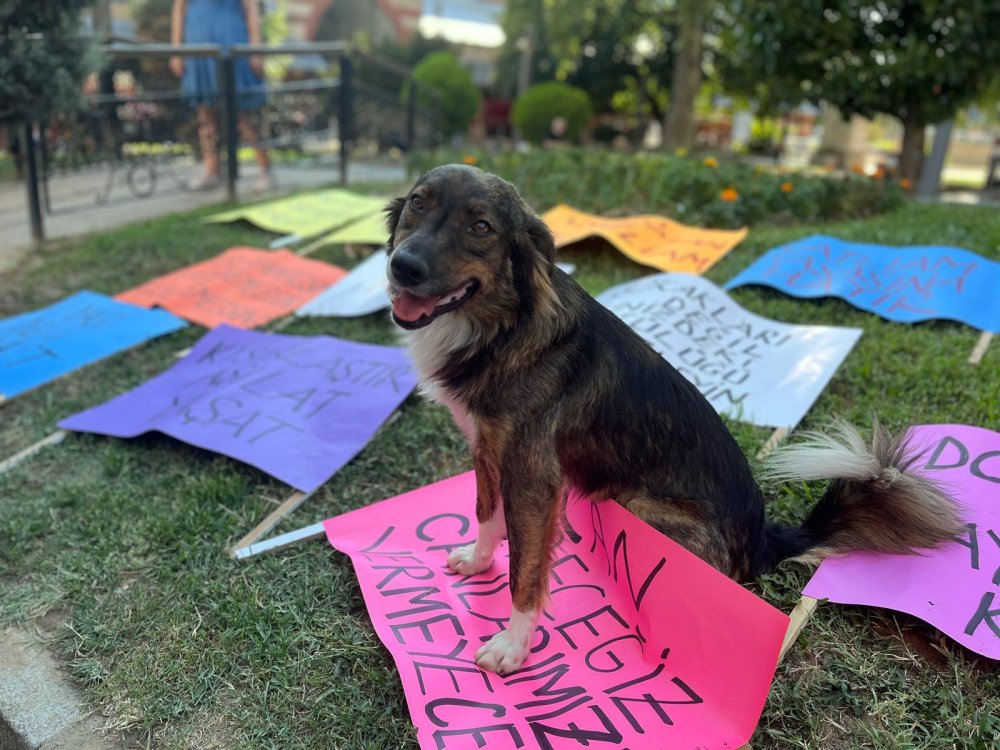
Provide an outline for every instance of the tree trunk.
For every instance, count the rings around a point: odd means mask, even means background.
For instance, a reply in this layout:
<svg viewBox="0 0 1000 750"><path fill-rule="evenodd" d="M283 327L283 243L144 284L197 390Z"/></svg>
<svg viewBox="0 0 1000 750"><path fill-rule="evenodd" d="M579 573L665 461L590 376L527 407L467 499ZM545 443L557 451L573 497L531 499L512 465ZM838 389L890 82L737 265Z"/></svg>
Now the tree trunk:
<svg viewBox="0 0 1000 750"><path fill-rule="evenodd" d="M669 106L664 129L664 146L671 150L679 148L690 149L694 144L694 104L701 82L702 44L707 3L700 0L679 0L678 5L678 48L672 76Z"/></svg>
<svg viewBox="0 0 1000 750"><path fill-rule="evenodd" d="M904 129L897 176L900 180L905 179L909 181L911 185L916 185L920 175L923 159L925 135L925 123L915 115L910 113L903 120Z"/></svg>

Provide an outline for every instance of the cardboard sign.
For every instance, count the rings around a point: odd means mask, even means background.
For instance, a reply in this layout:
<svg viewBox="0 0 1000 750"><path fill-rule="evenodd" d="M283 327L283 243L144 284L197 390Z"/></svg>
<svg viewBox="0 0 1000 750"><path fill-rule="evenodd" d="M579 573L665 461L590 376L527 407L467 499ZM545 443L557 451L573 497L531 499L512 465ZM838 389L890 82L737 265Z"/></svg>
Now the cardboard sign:
<svg viewBox="0 0 1000 750"><path fill-rule="evenodd" d="M381 212L387 202L387 198L362 195L341 189L328 189L284 198L257 205L243 207L210 216L203 221L210 223L222 223L245 220L269 231L284 235L297 235L301 237L311 237L331 230L363 217Z"/></svg>
<svg viewBox="0 0 1000 750"><path fill-rule="evenodd" d="M503 677L480 670L473 661L477 648L505 626L511 610L506 541L499 549L491 571L463 578L446 567L448 551L475 539L475 477L470 472L325 521L329 543L351 556L375 630L395 659L421 747L427 750L512 750L516 748L737 748L751 736L766 698L789 618L611 502L598 504L572 497L567 507L568 531L555 556L551 577L551 599L539 624L528 660L518 671Z"/></svg>
<svg viewBox="0 0 1000 750"><path fill-rule="evenodd" d="M389 308L388 287L386 268L388 259L384 251L376 250L372 255L352 269L345 278L332 286L297 310L296 315L300 317L356 317L370 314ZM567 273L572 273L575 269L574 264L556 264Z"/></svg>
<svg viewBox="0 0 1000 750"><path fill-rule="evenodd" d="M361 219L353 222L322 237L322 244L352 244L385 245L388 240L388 232L385 213L380 210Z"/></svg>
<svg viewBox="0 0 1000 750"><path fill-rule="evenodd" d="M687 274L657 274L610 288L596 298L632 328L703 393L718 411L760 426L792 428L802 419L862 334L861 329L787 324L760 317L743 309L710 281Z"/></svg>
<svg viewBox="0 0 1000 750"><path fill-rule="evenodd" d="M660 216L642 215L623 218L606 218L578 211L563 203L541 215L555 235L556 246L560 247L593 236L602 237L635 262L664 271L679 271L700 274L705 272L745 238L748 229L732 230L711 230L688 226Z"/></svg>
<svg viewBox="0 0 1000 750"><path fill-rule="evenodd" d="M187 325L184 321L164 311L152 311L114 300L101 294L84 290L48 307L0 321L0 398L10 398L86 365L154 338L177 330Z"/></svg>
<svg viewBox="0 0 1000 750"><path fill-rule="evenodd" d="M62 428L120 437L133 437L153 430L248 463L307 493L317 488L360 451L383 422L414 388L417 380L404 349L345 341L329 337L301 337L255 332L221 326L205 335L185 358L165 372L115 399L61 421Z"/></svg>
<svg viewBox="0 0 1000 750"><path fill-rule="evenodd" d="M324 262L300 257L287 250L267 251L243 247L228 249L218 256L157 278L118 295L117 299L148 307L161 306L191 321L209 328L224 324L247 328L257 327L291 312L345 275L344 269Z"/></svg>
<svg viewBox="0 0 1000 750"><path fill-rule="evenodd" d="M795 296L807 298L837 296L857 307L893 321L915 322L933 319L951 319L994 334L1000 331L1000 264L970 251L952 247L902 247L846 242L832 237L815 235L771 250L726 284L727 289L748 284L766 285Z"/></svg>
<svg viewBox="0 0 1000 750"><path fill-rule="evenodd" d="M388 288L386 269L388 258L384 251L376 250L372 255L353 268L345 278L322 292L297 310L296 315L300 317L326 316L331 317L354 317L371 314L389 307Z"/></svg>
<svg viewBox="0 0 1000 750"><path fill-rule="evenodd" d="M962 504L967 530L956 542L912 555L854 553L824 560L803 592L806 596L842 603L884 607L904 612L925 620L967 648L994 659L1000 659L1000 433L965 425L926 425L911 429L911 444L925 449L917 465Z"/></svg>

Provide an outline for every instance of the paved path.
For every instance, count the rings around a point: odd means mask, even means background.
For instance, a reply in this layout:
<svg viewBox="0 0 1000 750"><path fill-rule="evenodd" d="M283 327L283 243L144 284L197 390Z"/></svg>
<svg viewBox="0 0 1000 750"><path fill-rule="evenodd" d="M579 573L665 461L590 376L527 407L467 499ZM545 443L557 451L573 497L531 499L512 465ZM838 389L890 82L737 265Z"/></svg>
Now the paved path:
<svg viewBox="0 0 1000 750"><path fill-rule="evenodd" d="M59 618L47 623L44 618L32 623L34 630L15 628L0 632L0 720L0 750L117 750L123 746L109 736L103 735L104 720L88 713L82 700L55 660L44 648L44 641L53 634L48 628L57 626ZM12 738L8 732L11 727L19 736Z"/></svg>
<svg viewBox="0 0 1000 750"><path fill-rule="evenodd" d="M189 192L182 186L197 173L197 165L188 161L157 167L156 191L149 198L136 198L130 193L125 169L116 172L108 192L109 170L103 169L57 177L50 180L49 195L53 213L43 214L46 238L55 239L87 234L224 201L227 193L223 187L201 192ZM19 182L0 185L0 273L16 265L32 249L25 185ZM319 166L275 165L275 187L266 196L252 195L250 190L257 175L254 165L241 166L241 177L237 188L241 198L247 200L333 184L340 178L338 165L334 163ZM405 170L401 162L387 163L351 162L349 166L348 183L376 181L405 181ZM94 199L101 191L107 191L107 202L99 205ZM135 174L136 182L148 180L148 171Z"/></svg>

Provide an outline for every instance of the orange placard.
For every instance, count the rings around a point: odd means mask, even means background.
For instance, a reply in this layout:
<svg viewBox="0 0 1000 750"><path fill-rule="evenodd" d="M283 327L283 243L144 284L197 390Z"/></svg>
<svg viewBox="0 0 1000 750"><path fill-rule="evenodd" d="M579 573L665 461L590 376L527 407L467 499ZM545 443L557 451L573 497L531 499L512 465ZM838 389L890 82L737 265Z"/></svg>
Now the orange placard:
<svg viewBox="0 0 1000 750"><path fill-rule="evenodd" d="M641 215L619 218L607 218L582 212L561 203L541 216L554 234L557 248L586 238L596 236L602 237L635 262L664 271L677 271L701 275L744 239L748 229L730 230L712 230L688 226L661 216Z"/></svg>
<svg viewBox="0 0 1000 750"><path fill-rule="evenodd" d="M253 328L290 313L342 278L347 273L344 269L324 262L300 257L287 250L267 251L246 247L229 249L213 258L162 276L118 295L116 299L146 307L159 306L195 323L211 328L224 323L243 328Z"/></svg>

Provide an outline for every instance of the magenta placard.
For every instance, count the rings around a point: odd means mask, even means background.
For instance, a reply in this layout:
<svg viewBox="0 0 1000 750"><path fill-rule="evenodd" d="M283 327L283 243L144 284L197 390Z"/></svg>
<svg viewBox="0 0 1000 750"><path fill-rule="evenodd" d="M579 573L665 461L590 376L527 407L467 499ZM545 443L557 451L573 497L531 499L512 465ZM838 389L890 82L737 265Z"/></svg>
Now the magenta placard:
<svg viewBox="0 0 1000 750"><path fill-rule="evenodd" d="M840 603L878 606L905 612L927 621L967 648L994 659L1000 659L1000 433L967 425L926 425L912 428L911 442L924 450L918 465L963 505L966 533L955 543L914 555L856 553L824 561L803 592L807 595Z"/></svg>
<svg viewBox="0 0 1000 750"><path fill-rule="evenodd" d="M470 472L325 521L329 543L352 558L375 630L395 658L421 748L437 750L511 750L515 748L737 748L749 740L764 705L789 618L611 502L599 504L572 498L567 509L568 531L556 555L551 578L552 597L535 635L532 655L520 670L504 677L482 671L473 661L475 650L505 625L510 612L506 542L501 547L490 572L463 578L446 568L447 551L475 539L475 476Z"/></svg>

